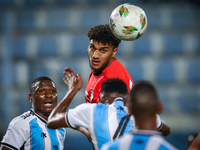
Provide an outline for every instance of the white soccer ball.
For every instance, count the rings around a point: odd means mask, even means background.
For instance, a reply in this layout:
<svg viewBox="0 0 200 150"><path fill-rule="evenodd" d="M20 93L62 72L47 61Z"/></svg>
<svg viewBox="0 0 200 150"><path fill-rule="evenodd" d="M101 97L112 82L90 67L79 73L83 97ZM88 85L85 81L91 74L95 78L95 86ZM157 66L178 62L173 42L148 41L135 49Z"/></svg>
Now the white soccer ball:
<svg viewBox="0 0 200 150"><path fill-rule="evenodd" d="M118 38L122 40L128 41L132 41L137 39L141 37L144 33L146 31L147 25L147 17L143 9L133 4L128 3L124 3L116 7L112 12L110 16L109 24L113 34Z"/></svg>

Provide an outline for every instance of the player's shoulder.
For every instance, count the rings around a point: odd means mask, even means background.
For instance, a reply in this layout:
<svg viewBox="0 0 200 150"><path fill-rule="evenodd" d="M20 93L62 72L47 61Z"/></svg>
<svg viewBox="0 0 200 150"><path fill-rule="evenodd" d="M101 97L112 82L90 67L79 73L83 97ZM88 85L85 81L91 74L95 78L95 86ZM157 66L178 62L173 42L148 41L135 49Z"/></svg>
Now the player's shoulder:
<svg viewBox="0 0 200 150"><path fill-rule="evenodd" d="M22 114L12 119L12 120L9 125L10 128L23 128L21 129L28 127L29 125L30 119L34 118L30 116L32 116L33 115L31 111L26 111L28 112L25 112Z"/></svg>
<svg viewBox="0 0 200 150"><path fill-rule="evenodd" d="M129 74L127 70L123 64L119 61L116 59L114 59L110 66L106 69L106 75L109 76L119 76L120 74L120 76L125 74Z"/></svg>
<svg viewBox="0 0 200 150"><path fill-rule="evenodd" d="M97 103L95 107L99 109L104 109L108 107L110 107L110 105L107 105L102 103L98 103L98 105Z"/></svg>
<svg viewBox="0 0 200 150"><path fill-rule="evenodd" d="M115 58L113 61L113 62L111 66L116 67L118 67L125 68L123 64L117 59Z"/></svg>
<svg viewBox="0 0 200 150"><path fill-rule="evenodd" d="M167 147L165 148L172 150L177 150L177 148L176 148L170 143L161 135L160 134L157 134L150 136L150 137L149 141L150 139L151 143L155 143L153 144L157 143L163 146L163 147Z"/></svg>
<svg viewBox="0 0 200 150"><path fill-rule="evenodd" d="M87 111L94 108L97 104L95 103L83 103L75 107L76 110L83 111Z"/></svg>

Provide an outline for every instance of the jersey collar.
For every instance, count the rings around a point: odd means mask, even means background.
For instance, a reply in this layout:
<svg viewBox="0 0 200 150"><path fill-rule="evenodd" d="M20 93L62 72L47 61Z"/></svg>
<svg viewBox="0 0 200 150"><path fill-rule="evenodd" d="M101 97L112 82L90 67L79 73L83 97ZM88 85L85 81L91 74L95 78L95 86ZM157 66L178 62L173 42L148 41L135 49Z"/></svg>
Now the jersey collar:
<svg viewBox="0 0 200 150"><path fill-rule="evenodd" d="M44 119L39 115L32 110L34 109L29 110L36 116L44 123L47 124L47 121Z"/></svg>
<svg viewBox="0 0 200 150"><path fill-rule="evenodd" d="M144 135L162 135L162 133L158 131L152 130L140 130L138 129L130 132L133 134L137 134Z"/></svg>

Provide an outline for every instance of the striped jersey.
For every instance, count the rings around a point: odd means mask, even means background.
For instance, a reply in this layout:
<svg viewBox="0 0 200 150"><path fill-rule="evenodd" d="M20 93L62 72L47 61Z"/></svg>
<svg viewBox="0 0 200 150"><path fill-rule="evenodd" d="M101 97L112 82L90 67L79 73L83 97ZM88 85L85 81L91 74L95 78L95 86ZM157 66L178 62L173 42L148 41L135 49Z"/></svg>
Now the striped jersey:
<svg viewBox="0 0 200 150"><path fill-rule="evenodd" d="M125 110L124 102L123 102L121 98L117 98L111 105L107 105L99 103L97 104L93 104L85 103L80 105L73 109L69 109L69 110L66 114L66 122L69 127L73 128L77 128L80 126L85 127L89 132L91 136L94 147L97 150L105 143L109 141L112 141L114 134L117 128L122 117L126 116L127 114ZM130 119L129 121L124 132L125 133L126 133L133 129L132 122Z"/></svg>
<svg viewBox="0 0 200 150"><path fill-rule="evenodd" d="M65 133L65 129L61 128L56 130L50 129L47 126L47 121L45 120L37 114L31 109L31 110L26 112L19 116L13 119L10 123L6 133L1 142L1 145L9 148L15 150L63 150L64 146Z"/></svg>
<svg viewBox="0 0 200 150"><path fill-rule="evenodd" d="M66 114L66 122L68 126L75 129L79 127L79 126L84 127L88 130L91 136L94 147L97 150L105 143L113 140L113 137L121 119L123 117L127 115L127 107L125 107L122 98L119 97L115 99L115 100L111 105L107 105L99 103L97 104L92 104L88 103L82 104L73 109L69 109L69 110ZM135 128L135 123L134 118L132 115L131 118L128 123L125 129L124 134ZM162 125L162 121L158 115L157 120L157 127L161 127Z"/></svg>
<svg viewBox="0 0 200 150"><path fill-rule="evenodd" d="M134 150L132 149L139 150L177 150L177 148L176 148L164 139L164 137L160 135L161 133L157 131L143 130L139 130L135 131L132 131L118 139L113 142L109 142L105 144L101 147L101 150Z"/></svg>

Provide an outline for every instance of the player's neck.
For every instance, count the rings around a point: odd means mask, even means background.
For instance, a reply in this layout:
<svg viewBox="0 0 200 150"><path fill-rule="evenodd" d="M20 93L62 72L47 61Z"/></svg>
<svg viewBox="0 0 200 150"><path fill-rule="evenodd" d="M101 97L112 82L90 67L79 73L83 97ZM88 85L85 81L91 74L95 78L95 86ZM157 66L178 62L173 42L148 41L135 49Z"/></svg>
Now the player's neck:
<svg viewBox="0 0 200 150"><path fill-rule="evenodd" d="M141 119L136 119L135 122L136 120L136 125L138 129L143 130L157 130L156 119L157 118L152 118L148 119L145 118Z"/></svg>
<svg viewBox="0 0 200 150"><path fill-rule="evenodd" d="M93 70L93 72L94 76L98 76L102 74L104 72L100 71L97 71Z"/></svg>

